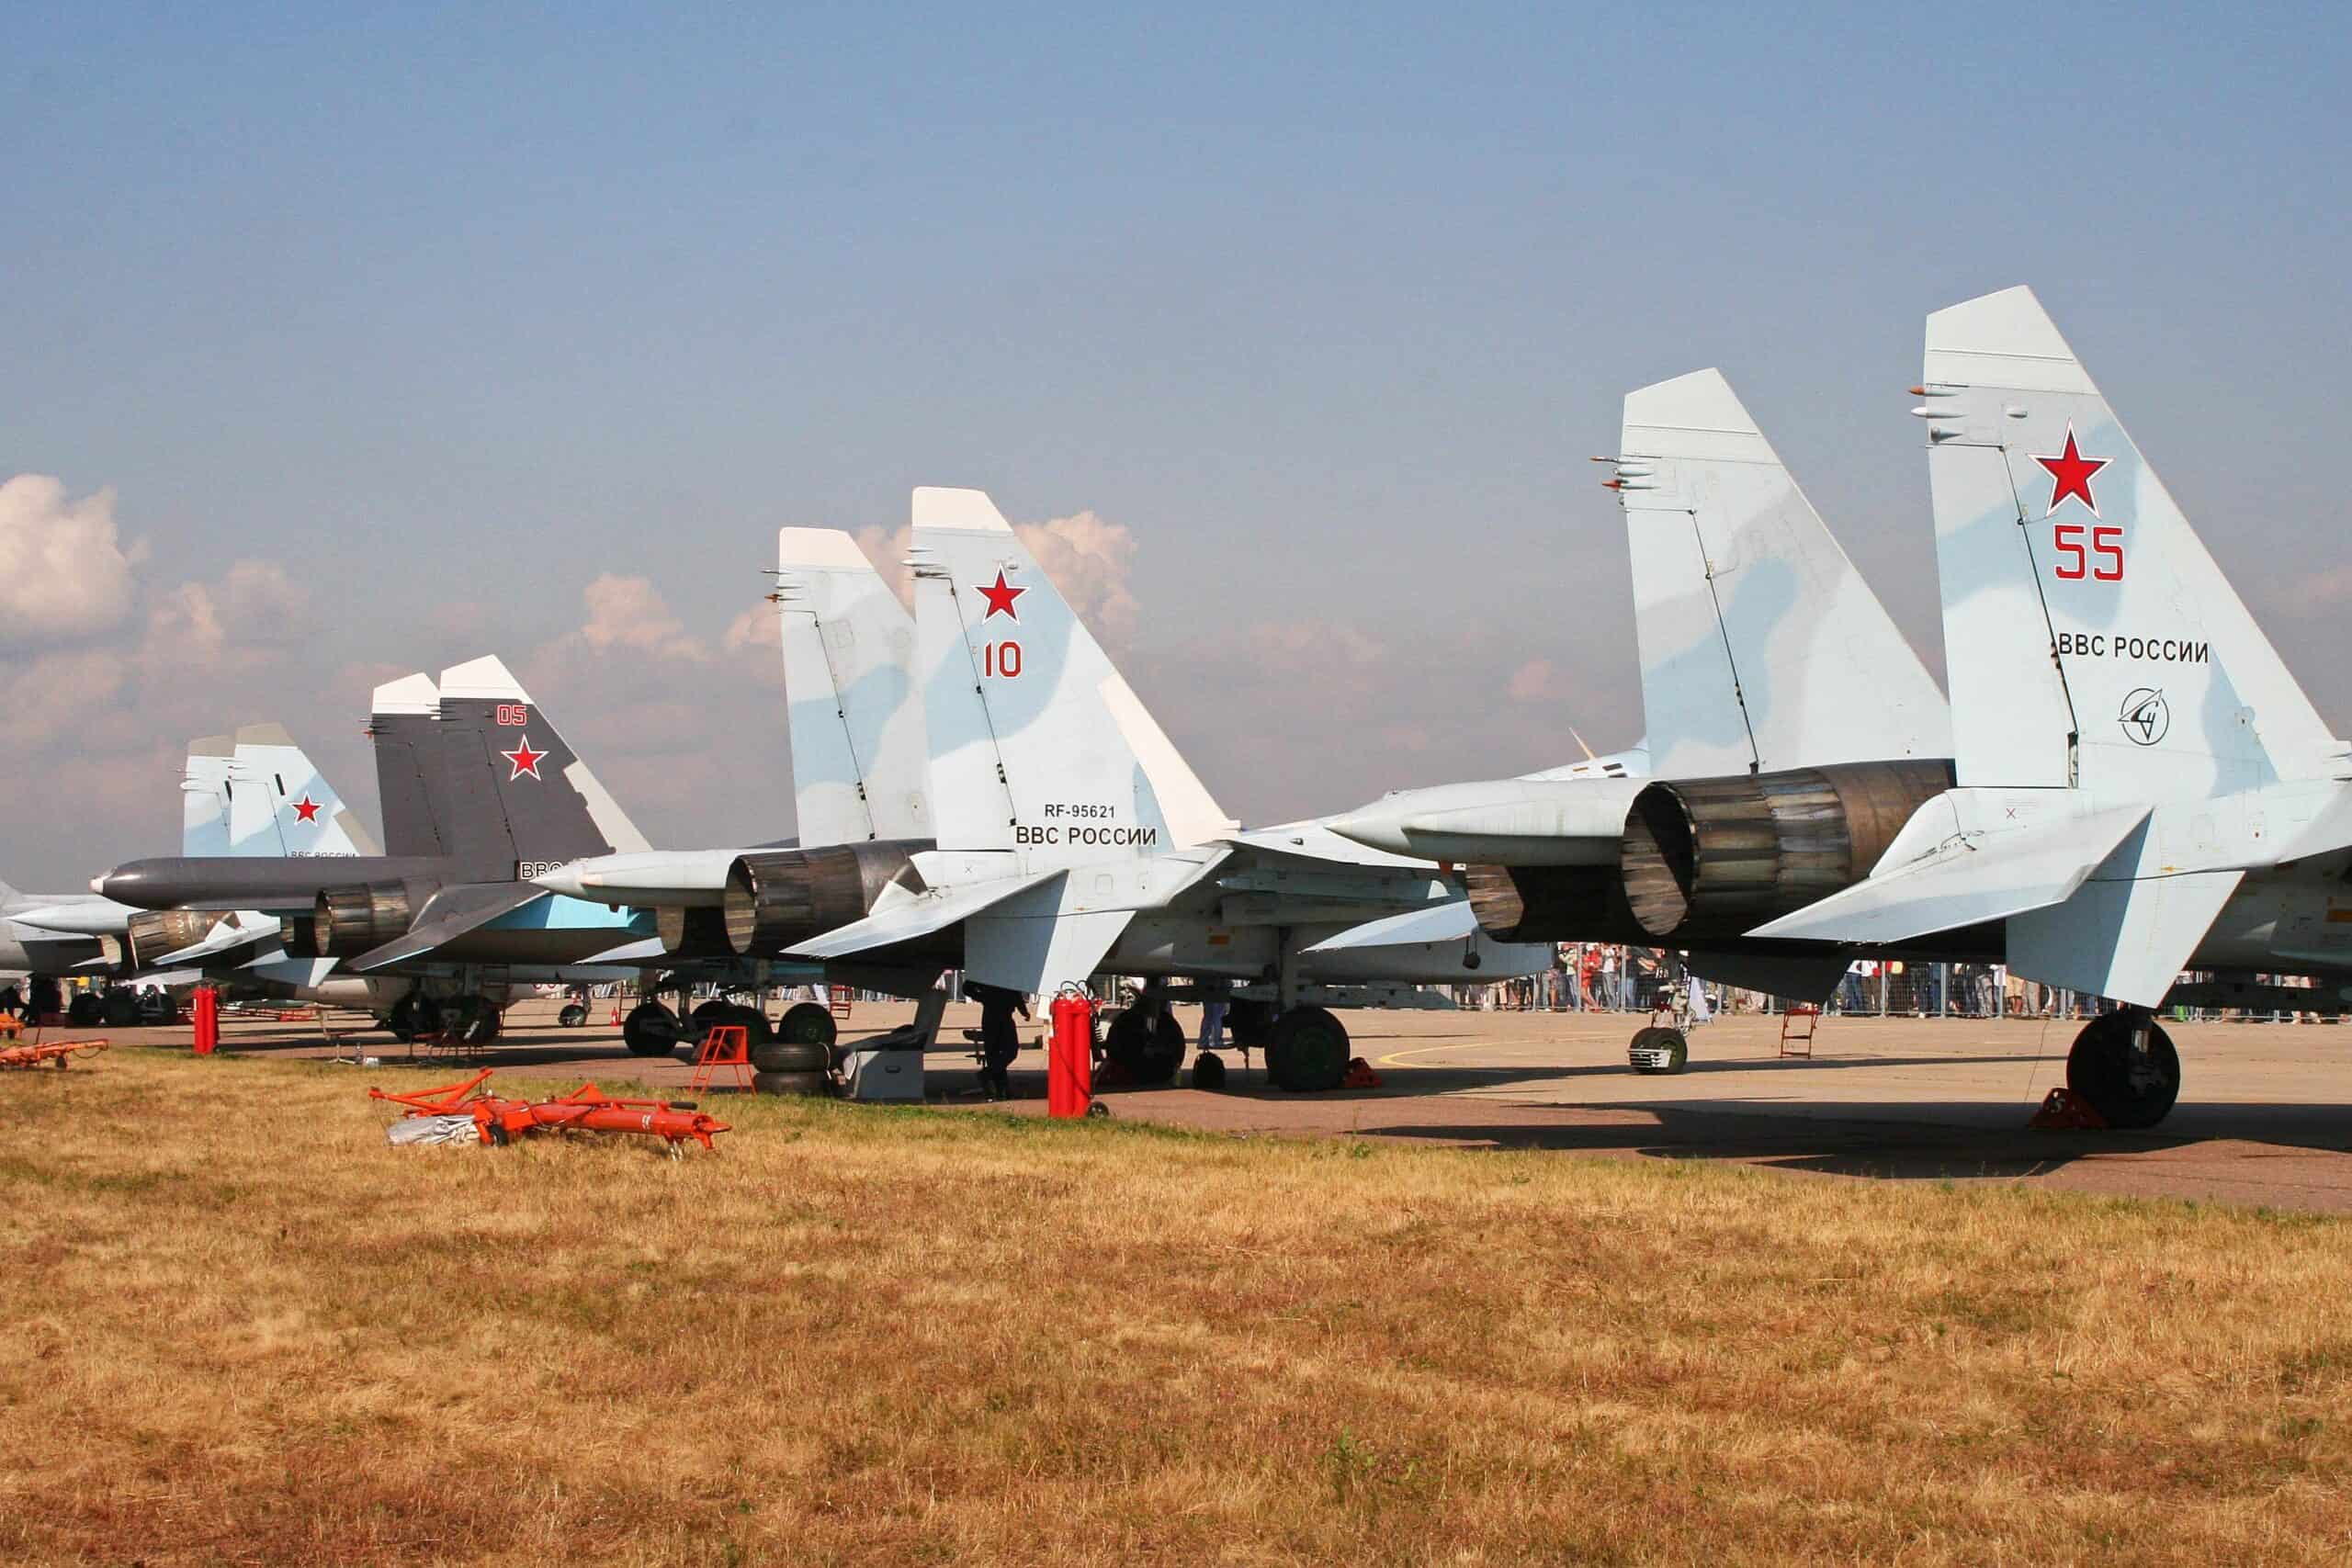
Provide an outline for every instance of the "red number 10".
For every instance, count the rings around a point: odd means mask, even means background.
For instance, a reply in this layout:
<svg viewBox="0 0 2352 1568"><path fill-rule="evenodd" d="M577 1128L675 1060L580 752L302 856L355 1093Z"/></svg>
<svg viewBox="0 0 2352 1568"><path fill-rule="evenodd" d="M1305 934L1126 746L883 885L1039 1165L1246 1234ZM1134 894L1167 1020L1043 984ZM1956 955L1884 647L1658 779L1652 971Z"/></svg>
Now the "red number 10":
<svg viewBox="0 0 2352 1568"><path fill-rule="evenodd" d="M2055 570L2056 577L2066 580L2081 580L2087 574L2100 581L2120 581L2124 575L2124 553L2120 543L2124 530L2119 525L2101 525L2090 527L2091 552L2099 558L2101 564L2089 568L2082 538L2086 526L2079 524L2057 525L2052 540L2062 558Z"/></svg>
<svg viewBox="0 0 2352 1568"><path fill-rule="evenodd" d="M1016 678L1021 675L1023 665L1023 651L1020 644L1009 640L999 644L989 644L983 647L983 670L985 674L994 677Z"/></svg>

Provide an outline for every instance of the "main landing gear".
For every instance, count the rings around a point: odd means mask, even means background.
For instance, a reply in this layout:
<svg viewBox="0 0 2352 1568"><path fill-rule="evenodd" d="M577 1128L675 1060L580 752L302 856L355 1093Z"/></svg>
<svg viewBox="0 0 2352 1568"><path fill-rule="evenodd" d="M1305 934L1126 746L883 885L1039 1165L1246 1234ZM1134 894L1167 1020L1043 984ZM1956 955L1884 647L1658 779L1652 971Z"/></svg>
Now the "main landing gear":
<svg viewBox="0 0 2352 1568"><path fill-rule="evenodd" d="M2112 1128L2135 1130L2154 1127L2165 1118L2177 1100L2182 1078L2178 1056L2166 1032L2145 1009L2126 1008L2094 1018L2077 1035L2067 1060L2068 1092L2093 1110Z"/></svg>
<svg viewBox="0 0 2352 1568"><path fill-rule="evenodd" d="M1323 1092L1340 1088L1346 1077L1351 1047L1348 1032L1337 1015L1320 1006L1305 1005L1288 1008L1277 1015L1266 1035L1265 1055L1267 1077L1278 1086L1292 1092Z"/></svg>
<svg viewBox="0 0 2352 1568"><path fill-rule="evenodd" d="M397 998L382 1020L383 1026L403 1043L456 1030L466 1044L481 1045L493 1042L500 1034L503 1018L501 1006L486 996L469 995L436 998L411 993Z"/></svg>

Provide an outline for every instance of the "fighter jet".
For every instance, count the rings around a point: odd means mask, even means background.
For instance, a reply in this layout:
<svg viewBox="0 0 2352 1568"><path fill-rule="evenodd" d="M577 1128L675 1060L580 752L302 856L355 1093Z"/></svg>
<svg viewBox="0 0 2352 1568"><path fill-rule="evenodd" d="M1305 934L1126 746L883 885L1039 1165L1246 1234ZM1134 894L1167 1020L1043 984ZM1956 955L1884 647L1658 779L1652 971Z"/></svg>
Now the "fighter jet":
<svg viewBox="0 0 2352 1568"><path fill-rule="evenodd" d="M582 977L563 967L631 932L630 922L574 907L557 911L527 878L577 855L643 849L645 841L503 664L492 656L444 671L438 684L420 674L378 690L378 762L389 853L322 855L316 845L349 829L311 791L294 801L277 778L266 829L293 852L281 857L187 856L126 863L93 882L94 892L192 923L208 911L254 909L283 924L267 934L275 947L242 963L240 974L311 990L350 978L398 1032L413 1032L455 1020L481 1040L495 1034L500 994L512 983Z"/></svg>
<svg viewBox="0 0 2352 1568"><path fill-rule="evenodd" d="M1479 927L1498 939L1615 942L1686 949L1694 973L1795 998L1826 998L1846 969L1846 959L1814 948L1746 940L1757 905L1817 897L1860 876L1912 808L1950 783L1950 716L1944 697L1722 375L1710 368L1639 389L1626 396L1618 455L1606 460L1627 529L1652 778L1539 775L1395 793L1329 822L1335 833L1377 848L1461 860ZM1645 1035L1634 1063L1644 1070L1679 1070L1688 1044ZM1708 899L1693 903L1684 889L1694 833L1707 833Z"/></svg>
<svg viewBox="0 0 2352 1568"><path fill-rule="evenodd" d="M1753 924L1757 938L1836 943L1837 950L1985 947L2022 976L2123 1003L2083 1029L2069 1055L2068 1087L2115 1126L2151 1126L2170 1111L2181 1083L2177 1055L2151 1010L2171 1003L2335 1010L2352 997L2352 750L2323 721L2031 291L2015 287L1929 315L1917 414L1925 423L1956 745L1953 784L1914 811L1858 885ZM2257 984L2256 975L2311 976L2319 990ZM1711 870L1702 847L1690 896L1705 897Z"/></svg>

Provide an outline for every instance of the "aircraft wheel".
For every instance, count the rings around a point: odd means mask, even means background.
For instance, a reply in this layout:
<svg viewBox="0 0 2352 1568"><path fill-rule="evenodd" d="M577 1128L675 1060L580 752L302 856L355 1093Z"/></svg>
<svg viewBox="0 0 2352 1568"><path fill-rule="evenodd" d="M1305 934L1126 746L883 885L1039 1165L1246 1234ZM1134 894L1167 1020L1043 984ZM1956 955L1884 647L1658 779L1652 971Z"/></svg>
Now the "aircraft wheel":
<svg viewBox="0 0 2352 1568"><path fill-rule="evenodd" d="M560 1011L558 1021L560 1026L567 1028L580 1027L587 1021L588 1010L585 1005L577 1001L565 1003Z"/></svg>
<svg viewBox="0 0 2352 1568"><path fill-rule="evenodd" d="M478 1046L489 1044L499 1037L503 1025L503 1010L487 997L468 998L469 1006L464 1036L466 1043Z"/></svg>
<svg viewBox="0 0 2352 1568"><path fill-rule="evenodd" d="M75 1027L93 1027L100 1023L102 1015L101 1002L96 995L85 990L74 993L65 1010L68 1023Z"/></svg>
<svg viewBox="0 0 2352 1568"><path fill-rule="evenodd" d="M830 1073L816 1070L778 1072L756 1072L753 1077L753 1086L756 1091L768 1094L808 1096L820 1096L831 1093L832 1085Z"/></svg>
<svg viewBox="0 0 2352 1568"><path fill-rule="evenodd" d="M1267 1075L1274 1083L1291 1092L1319 1092L1338 1089L1345 1077L1351 1043L1344 1025L1327 1009L1305 1005L1283 1012L1274 1021L1265 1050Z"/></svg>
<svg viewBox="0 0 2352 1568"><path fill-rule="evenodd" d="M1224 1023L1229 1039L1238 1049L1263 1051L1267 1046L1274 1016L1274 1008L1267 1001L1238 999L1229 1001Z"/></svg>
<svg viewBox="0 0 2352 1568"><path fill-rule="evenodd" d="M1651 1026L1637 1031L1629 1046L1629 1062L1637 1074L1657 1076L1679 1074L1686 1070L1688 1058L1687 1038L1680 1030Z"/></svg>
<svg viewBox="0 0 2352 1568"><path fill-rule="evenodd" d="M626 1015L622 1027L623 1043L632 1055L642 1057L658 1057L671 1055L680 1036L679 1020L666 1006L658 1002L642 1001Z"/></svg>
<svg viewBox="0 0 2352 1568"><path fill-rule="evenodd" d="M1202 1053L1194 1061L1192 1071L1193 1087L1198 1089L1214 1091L1224 1088L1227 1077L1227 1067L1222 1058L1213 1053Z"/></svg>
<svg viewBox="0 0 2352 1568"><path fill-rule="evenodd" d="M110 1028L128 1028L139 1026L141 1021L141 1010L136 993L125 988L110 988L104 995L99 1003L103 1024Z"/></svg>
<svg viewBox="0 0 2352 1568"><path fill-rule="evenodd" d="M757 1073L782 1074L828 1071L832 1065L831 1047L821 1044L797 1043L786 1040L773 1040L752 1046L751 1061Z"/></svg>
<svg viewBox="0 0 2352 1568"><path fill-rule="evenodd" d="M1119 1066L1130 1083L1158 1088L1172 1083L1182 1065L1187 1043L1182 1031L1166 1008L1130 1007L1114 1015L1105 1032L1104 1050L1107 1059Z"/></svg>
<svg viewBox="0 0 2352 1568"><path fill-rule="evenodd" d="M787 1044L831 1047L837 1039L837 1026L830 1010L815 1002L799 1002L787 1009L774 1032L775 1039Z"/></svg>
<svg viewBox="0 0 2352 1568"><path fill-rule="evenodd" d="M383 1025L401 1043L412 1043L420 1032L417 998L413 995L404 995L395 1000L382 1021Z"/></svg>
<svg viewBox="0 0 2352 1568"><path fill-rule="evenodd" d="M2179 1059L2167 1033L2143 1010L2124 1010L2097 1017L2079 1032L2071 1049L2067 1067L2067 1087L2073 1095L2091 1107L2113 1128L2131 1130L2153 1128L2165 1119L2177 1100L2181 1080ZM2134 1033L2143 1027L2146 1032L2144 1050L2135 1044Z"/></svg>

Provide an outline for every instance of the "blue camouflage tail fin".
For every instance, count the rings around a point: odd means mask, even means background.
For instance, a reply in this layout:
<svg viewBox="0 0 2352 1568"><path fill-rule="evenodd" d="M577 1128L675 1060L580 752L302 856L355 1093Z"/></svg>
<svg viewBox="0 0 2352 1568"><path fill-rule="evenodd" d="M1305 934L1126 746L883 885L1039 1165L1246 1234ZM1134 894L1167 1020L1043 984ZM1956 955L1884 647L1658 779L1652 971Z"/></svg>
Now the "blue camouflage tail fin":
<svg viewBox="0 0 2352 1568"><path fill-rule="evenodd" d="M849 534L837 530L787 527L779 531L777 592L798 841L805 848L877 840L924 840L931 836L923 714L915 688L916 636L913 619Z"/></svg>

